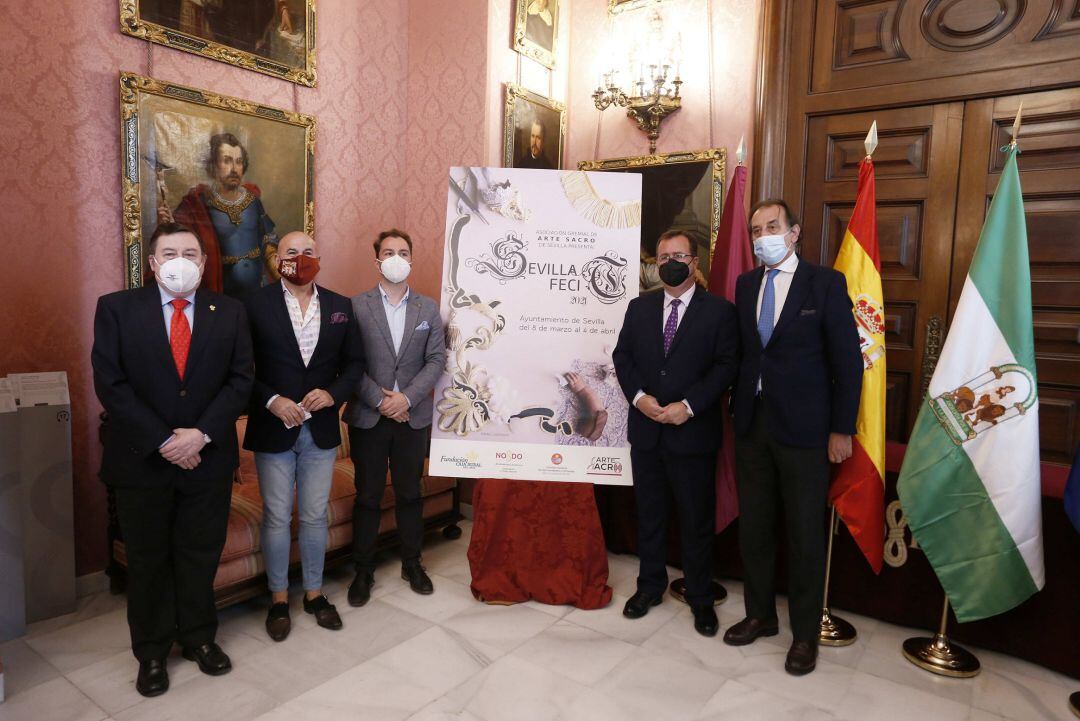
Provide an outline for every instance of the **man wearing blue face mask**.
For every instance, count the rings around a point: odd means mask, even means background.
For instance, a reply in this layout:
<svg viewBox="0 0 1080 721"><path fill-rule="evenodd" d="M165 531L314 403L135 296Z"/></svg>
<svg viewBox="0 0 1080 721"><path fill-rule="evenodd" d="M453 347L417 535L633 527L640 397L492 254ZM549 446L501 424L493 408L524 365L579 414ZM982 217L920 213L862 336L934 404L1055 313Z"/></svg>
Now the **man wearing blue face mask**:
<svg viewBox="0 0 1080 721"><path fill-rule="evenodd" d="M727 630L723 640L730 645L745 645L778 632L774 584L776 536L773 521L782 509L788 542L789 611L793 640L784 668L795 676L815 670L824 579L829 462L840 463L851 455L863 373L859 339L843 274L802 260L795 251L801 228L785 201L772 199L757 203L751 211L750 231L755 255L764 264L738 277L735 296L742 352L735 398L736 467L740 510L739 539L745 574L744 596L747 617Z"/></svg>
<svg viewBox="0 0 1080 721"><path fill-rule="evenodd" d="M226 536L234 471L239 463L235 422L249 400L253 379L252 346L245 309L239 301L200 287L206 255L201 241L188 227L164 223L153 233L147 250L156 283L103 296L98 300L91 360L96 393L108 416L100 478L113 488L128 565L128 617L133 652L140 664L135 688L145 697L163 694L169 687L166 660L175 641L181 645L184 657L197 663L203 673L220 676L231 669L230 659L215 642L217 626L213 583Z"/></svg>

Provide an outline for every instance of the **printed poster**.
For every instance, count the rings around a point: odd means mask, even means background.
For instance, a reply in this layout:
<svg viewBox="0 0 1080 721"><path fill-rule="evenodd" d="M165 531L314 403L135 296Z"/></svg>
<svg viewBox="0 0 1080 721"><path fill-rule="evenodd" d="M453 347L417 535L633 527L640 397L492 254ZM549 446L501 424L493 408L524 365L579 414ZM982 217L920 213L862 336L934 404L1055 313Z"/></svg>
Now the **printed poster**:
<svg viewBox="0 0 1080 721"><path fill-rule="evenodd" d="M585 482L620 485L632 484L629 444L626 438L629 405L618 384L611 357L629 300L637 295L640 258L641 179L637 174L498 168L452 168L450 174L441 300L448 345L447 371L436 386L429 470L433 475Z"/></svg>

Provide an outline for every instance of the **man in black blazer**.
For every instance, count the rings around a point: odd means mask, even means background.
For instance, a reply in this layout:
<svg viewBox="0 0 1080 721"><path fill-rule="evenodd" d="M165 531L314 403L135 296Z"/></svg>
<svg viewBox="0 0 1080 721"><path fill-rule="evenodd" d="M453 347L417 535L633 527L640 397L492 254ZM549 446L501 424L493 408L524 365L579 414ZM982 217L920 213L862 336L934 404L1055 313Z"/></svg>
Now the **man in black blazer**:
<svg viewBox="0 0 1080 721"><path fill-rule="evenodd" d="M214 641L217 622L212 584L225 540L234 471L239 463L235 422L248 400L252 382L252 351L245 310L238 301L198 287L206 257L198 237L189 229L175 223L157 228L147 249L156 284L101 296L96 309L92 363L96 393L107 413L101 478L113 488L128 561L128 618L134 654L140 663L136 689L145 696L156 696L169 689L165 660L175 640L181 644L184 657L197 662L202 672L217 676L232 669L229 658Z"/></svg>
<svg viewBox="0 0 1080 721"><path fill-rule="evenodd" d="M305 613L313 614L318 625L335 631L343 627L340 616L321 591L327 539L327 507L341 434L338 411L363 376L365 367L363 346L349 299L314 283L320 264L315 240L301 232L286 233L277 247L280 282L270 284L249 295L245 300L255 352L255 377L244 447L254 452L263 503L262 548L272 600L265 626L272 640L283 641L291 629L288 599L288 577L293 499L297 499Z"/></svg>
<svg viewBox="0 0 1080 721"><path fill-rule="evenodd" d="M638 519L638 550L640 566L636 592L627 602L622 613L629 618L640 618L661 601L667 586L665 557L669 495L673 498L679 515L687 601L693 611L695 630L709 637L718 631L712 587L712 551L715 523L715 464L722 437L723 409L719 400L734 380L738 351L735 313L732 304L695 286L694 275L698 262L694 243L683 232L669 231L660 236L656 255L664 291L637 297L628 306L613 358L620 385L631 405L628 428Z"/></svg>
<svg viewBox="0 0 1080 721"><path fill-rule="evenodd" d="M796 676L812 672L816 664L823 592L826 534L825 514L831 462L838 463L850 456L860 395L863 368L858 336L843 274L800 259L795 250L801 228L783 200L765 200L754 206L750 222L755 254L765 264L737 278L736 302L742 353L734 402L735 418L737 482L740 508L739 537L745 575L744 593L747 618L728 629L723 639L730 645L744 645L778 632L774 588L775 538L774 520L782 508L788 541L789 611L793 640L784 668Z"/></svg>

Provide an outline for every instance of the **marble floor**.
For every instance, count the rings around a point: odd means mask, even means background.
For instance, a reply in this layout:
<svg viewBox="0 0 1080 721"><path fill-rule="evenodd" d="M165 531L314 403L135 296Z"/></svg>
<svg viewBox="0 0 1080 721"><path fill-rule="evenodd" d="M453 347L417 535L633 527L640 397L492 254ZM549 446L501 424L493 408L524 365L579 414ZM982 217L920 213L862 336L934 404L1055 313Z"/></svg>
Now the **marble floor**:
<svg viewBox="0 0 1080 721"><path fill-rule="evenodd" d="M634 589L636 558L612 555L609 561L615 600L604 610L586 611L528 603L515 606L484 606L471 598L466 551L470 526L465 524L465 537L453 542L430 536L424 560L437 588L434 596L418 597L399 578L397 564L388 559L379 569L372 601L361 610L349 607L344 595L351 578L347 570L331 573L326 591L343 616L344 630L335 633L318 628L293 596L293 633L284 643L273 643L264 632L266 597L222 611L219 641L235 662L233 672L218 679L203 675L176 653L169 661L171 690L160 698L144 699L133 689L137 665L129 651L123 599L103 593L82 599L77 613L33 625L27 636L1 645L8 699L0 705L0 721L188 721L473 720L689 721L695 719L743 721L894 721L1027 721L1074 718L1066 706L1069 692L1080 690L1080 682L1023 661L976 649L985 670L973 680L944 679L918 670L900 656L900 642L916 631L845 613L860 631L860 641L844 649L823 649L816 673L798 679L784 673L783 664L789 633L737 649L695 634L688 608L669 599L635 622L621 617L622 604ZM722 629L742 617L741 584L729 582L729 600L719 608Z"/></svg>

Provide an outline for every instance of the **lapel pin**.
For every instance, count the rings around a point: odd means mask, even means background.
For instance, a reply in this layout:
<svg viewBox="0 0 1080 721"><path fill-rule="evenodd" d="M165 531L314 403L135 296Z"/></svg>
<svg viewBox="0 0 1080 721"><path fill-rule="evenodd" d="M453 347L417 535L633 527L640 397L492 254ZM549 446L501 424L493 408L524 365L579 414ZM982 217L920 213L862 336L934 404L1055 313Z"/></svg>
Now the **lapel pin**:
<svg viewBox="0 0 1080 721"><path fill-rule="evenodd" d="M216 306L212 304L208 306L210 311L214 311L216 310Z"/></svg>

